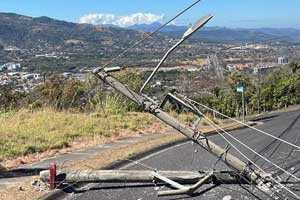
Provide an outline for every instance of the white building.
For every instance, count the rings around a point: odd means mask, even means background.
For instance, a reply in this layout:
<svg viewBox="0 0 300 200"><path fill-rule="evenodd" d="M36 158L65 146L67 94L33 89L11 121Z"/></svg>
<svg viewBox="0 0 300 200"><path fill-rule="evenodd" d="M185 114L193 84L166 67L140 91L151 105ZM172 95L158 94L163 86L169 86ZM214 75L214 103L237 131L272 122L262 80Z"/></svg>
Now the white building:
<svg viewBox="0 0 300 200"><path fill-rule="evenodd" d="M276 65L268 65L270 66L265 66L255 67L253 68L253 72L254 74L263 73L270 71L271 71L277 67Z"/></svg>
<svg viewBox="0 0 300 200"><path fill-rule="evenodd" d="M284 65L282 64L288 64L289 61L287 57L278 57L278 64Z"/></svg>
<svg viewBox="0 0 300 200"><path fill-rule="evenodd" d="M21 69L21 64L19 63L7 63L1 66L0 67L0 71L8 70L9 71L13 71Z"/></svg>
<svg viewBox="0 0 300 200"><path fill-rule="evenodd" d="M29 80L36 80L41 79L41 74L37 73L33 73L31 74L26 74L22 76L22 79Z"/></svg>
<svg viewBox="0 0 300 200"><path fill-rule="evenodd" d="M230 71L236 71L237 69L237 67L236 66L232 64L228 64L226 67L227 70Z"/></svg>

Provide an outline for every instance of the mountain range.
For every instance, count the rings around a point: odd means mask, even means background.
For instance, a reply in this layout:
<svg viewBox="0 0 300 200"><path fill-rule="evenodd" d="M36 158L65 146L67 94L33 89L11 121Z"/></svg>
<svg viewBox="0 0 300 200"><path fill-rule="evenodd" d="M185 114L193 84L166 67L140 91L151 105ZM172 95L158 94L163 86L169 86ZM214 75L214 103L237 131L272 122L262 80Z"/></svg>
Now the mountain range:
<svg viewBox="0 0 300 200"><path fill-rule="evenodd" d="M128 45L128 42L131 42L142 37L144 35L139 31L131 30L114 27L98 26L87 24L80 24L58 20L47 17L36 17L36 18L10 13L0 13L0 44L5 46L9 45L24 49L35 49L52 47L54 48L71 46L75 44L85 46L92 47L104 45L104 46L116 44L120 46L124 45Z"/></svg>
<svg viewBox="0 0 300 200"><path fill-rule="evenodd" d="M102 45L107 46L111 46L115 44L119 46L126 46L133 41L135 41L144 36L144 34L140 31L151 32L162 25L159 23L135 25L130 27L124 28L113 26L94 25L73 23L54 19L47 17L39 17L35 18L11 13L0 13L0 44L16 46L20 48L34 48L52 46L67 46L71 44L79 44L94 48L98 47ZM204 27L203 29L194 34L193 38L206 41L221 42L254 42L276 38L281 38L281 40L296 41L300 41L300 30L289 28L259 28L255 29L216 27ZM160 32L171 37L179 37L187 30L187 26L168 25Z"/></svg>
<svg viewBox="0 0 300 200"><path fill-rule="evenodd" d="M271 39L282 41L291 41L296 42L300 41L300 30L292 28L237 28L215 27L205 27L193 35L193 38L207 41L224 42L255 42L267 40L273 40ZM181 37L183 33L187 30L187 26L167 25L161 32L169 36L177 37ZM151 32L160 27L162 24L156 22L148 25L146 24L136 25L128 27L128 29L144 31Z"/></svg>
<svg viewBox="0 0 300 200"><path fill-rule="evenodd" d="M140 39L145 34L141 32L150 32L162 25L159 23L136 25L130 27L124 28L113 26L94 25L73 23L54 19L47 17L39 17L35 18L11 13L0 13L0 45L11 45L16 47L29 49L36 48L36 49L50 46L55 48L60 47L66 47L79 44L85 47L82 48L99 48L99 46L112 47L116 45L119 47L126 46L133 41ZM235 29L223 27L204 27L203 29L194 34L193 38L206 41L221 42L254 42L281 37L282 40L295 41L300 41L300 30L289 28L269 28L247 29L237 28ZM160 32L170 37L180 37L185 31L188 28L184 26L168 25Z"/></svg>

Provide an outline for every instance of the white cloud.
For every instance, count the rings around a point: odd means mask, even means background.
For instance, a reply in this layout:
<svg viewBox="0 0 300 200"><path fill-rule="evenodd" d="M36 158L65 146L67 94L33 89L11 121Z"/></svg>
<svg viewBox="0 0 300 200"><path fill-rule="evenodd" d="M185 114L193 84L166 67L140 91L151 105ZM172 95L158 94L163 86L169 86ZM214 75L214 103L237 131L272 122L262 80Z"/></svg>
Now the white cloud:
<svg viewBox="0 0 300 200"><path fill-rule="evenodd" d="M124 16L118 16L111 14L103 14L99 13L101 14L91 14L85 15L80 18L79 23L100 24L110 24L119 26L124 27L126 27L138 24L149 24L162 21L164 17L163 15L154 14L150 13L136 13Z"/></svg>

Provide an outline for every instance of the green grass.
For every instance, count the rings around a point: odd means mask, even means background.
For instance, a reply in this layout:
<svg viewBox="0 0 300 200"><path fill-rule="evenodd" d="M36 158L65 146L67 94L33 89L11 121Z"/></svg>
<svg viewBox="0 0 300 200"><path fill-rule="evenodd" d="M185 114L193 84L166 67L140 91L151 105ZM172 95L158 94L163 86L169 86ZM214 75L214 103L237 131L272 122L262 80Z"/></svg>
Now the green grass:
<svg viewBox="0 0 300 200"><path fill-rule="evenodd" d="M60 149L66 147L71 146L73 141L88 140L92 140L104 138L109 138L117 135L125 131L132 132L149 127L155 121L154 118L147 114L143 113L134 113L114 114L107 117L100 113L83 114L83 113L58 112L51 109L44 109L42 110L32 112L27 110L23 110L15 112L4 113L0 113L0 161L38 152L42 152L51 149Z"/></svg>

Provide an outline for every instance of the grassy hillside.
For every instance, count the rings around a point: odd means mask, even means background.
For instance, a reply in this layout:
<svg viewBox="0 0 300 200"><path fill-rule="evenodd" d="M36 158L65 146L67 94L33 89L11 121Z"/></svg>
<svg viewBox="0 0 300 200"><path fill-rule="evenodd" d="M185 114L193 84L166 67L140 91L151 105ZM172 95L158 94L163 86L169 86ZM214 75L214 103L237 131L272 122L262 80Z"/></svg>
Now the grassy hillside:
<svg viewBox="0 0 300 200"><path fill-rule="evenodd" d="M144 113L135 113L117 114L106 117L103 115L96 113L88 114L80 113L58 112L51 109L43 109L43 110L32 112L25 110L0 114L0 161L30 154L38 152L42 152L51 149L60 149L66 147L70 147L80 140L80 143L98 143L110 138L117 137L122 134L126 136L140 133L140 130L144 130L150 127L155 121L155 119L149 115Z"/></svg>

